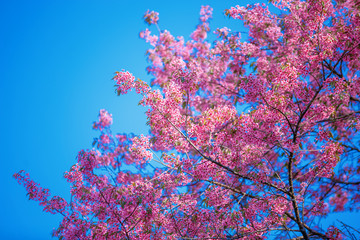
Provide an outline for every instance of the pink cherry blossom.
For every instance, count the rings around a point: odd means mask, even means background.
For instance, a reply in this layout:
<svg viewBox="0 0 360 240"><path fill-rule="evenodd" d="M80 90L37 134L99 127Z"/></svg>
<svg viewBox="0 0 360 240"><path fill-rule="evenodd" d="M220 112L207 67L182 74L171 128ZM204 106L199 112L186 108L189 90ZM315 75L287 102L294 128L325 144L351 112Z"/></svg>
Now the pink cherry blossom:
<svg viewBox="0 0 360 240"><path fill-rule="evenodd" d="M146 22L150 25L153 24L157 24L157 23L159 19L159 13L158 13L154 11L149 11L149 10L145 13L144 17L145 21Z"/></svg>
<svg viewBox="0 0 360 240"><path fill-rule="evenodd" d="M93 129L99 129L101 130L111 125L112 125L112 115L107 112L106 110L102 109L99 114L99 121L94 123Z"/></svg>

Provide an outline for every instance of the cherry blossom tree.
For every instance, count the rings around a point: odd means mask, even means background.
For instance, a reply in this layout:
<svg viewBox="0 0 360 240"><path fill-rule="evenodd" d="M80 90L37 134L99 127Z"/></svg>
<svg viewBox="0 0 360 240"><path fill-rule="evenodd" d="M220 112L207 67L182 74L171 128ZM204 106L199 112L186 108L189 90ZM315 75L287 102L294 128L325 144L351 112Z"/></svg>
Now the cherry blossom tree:
<svg viewBox="0 0 360 240"><path fill-rule="evenodd" d="M147 29L139 34L152 46L146 53L151 63L147 70L152 75L151 86L124 70L115 74L116 92L122 96L133 89L144 98L139 103L145 107L150 131L149 135L113 134L111 130L112 115L105 110L100 110L99 119L92 127L100 132L100 137L94 140L94 149L79 151L76 163L64 176L71 185L71 198L69 202L58 196L51 197L49 191L36 183L23 170L13 176L26 187L29 198L40 202L46 212L63 215L63 220L53 235L62 239L260 239L274 236L290 239L346 239L358 230L349 227L341 229L341 225L321 228L323 218L334 212L358 211L360 207L360 150L359 141L360 117L360 2L352 0L283 0L271 2L278 10L273 14L265 4L232 7L225 11L225 15L243 22L249 31L244 36L225 27L215 31L217 42L207 41L212 10L209 6L202 6L200 14L200 22L188 41L181 37L173 37L168 30L160 30L158 13L147 11L145 21L150 25L155 25L158 36Z"/></svg>

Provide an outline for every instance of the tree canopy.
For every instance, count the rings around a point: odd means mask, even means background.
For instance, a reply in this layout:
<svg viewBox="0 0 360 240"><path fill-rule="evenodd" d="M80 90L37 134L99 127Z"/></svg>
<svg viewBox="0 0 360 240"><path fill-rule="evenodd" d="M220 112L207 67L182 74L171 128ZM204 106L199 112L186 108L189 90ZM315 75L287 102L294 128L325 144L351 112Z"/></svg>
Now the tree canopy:
<svg viewBox="0 0 360 240"><path fill-rule="evenodd" d="M160 30L158 13L149 10L144 16L145 22L156 27L158 36L147 29L139 34L152 46L146 53L151 65L146 69L153 77L150 85L124 70L117 72L114 77L117 95L122 95L133 89L143 97L139 104L145 106L150 133L146 135L113 134L111 130L112 115L105 110L100 111L99 118L92 127L101 133L93 144L93 149L80 151L76 162L64 176L71 184L71 197L69 201L57 196L51 197L49 191L33 181L26 172L21 171L13 176L27 188L29 198L40 202L46 212L63 215L63 220L53 235L62 239L260 239L274 236L291 239L340 239L354 237L358 230L346 226L347 231L335 225L323 230L320 221L332 212L358 211L360 206L360 76L360 2L352 0L283 0L270 2L279 10L274 14L265 3L225 9L225 15L243 22L248 29L246 41L241 38L245 34L225 28L216 29L217 41L209 42L206 37L210 32L211 6L201 6L199 23L187 42L181 37L174 37L168 30Z"/></svg>

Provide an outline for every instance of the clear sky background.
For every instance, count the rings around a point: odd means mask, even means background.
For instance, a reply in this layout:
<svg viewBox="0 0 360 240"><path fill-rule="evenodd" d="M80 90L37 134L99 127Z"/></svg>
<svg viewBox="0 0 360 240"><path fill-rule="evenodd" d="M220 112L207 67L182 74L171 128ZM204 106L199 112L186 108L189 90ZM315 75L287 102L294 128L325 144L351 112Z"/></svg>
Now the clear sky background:
<svg viewBox="0 0 360 240"><path fill-rule="evenodd" d="M33 239L39 240L51 238L51 231L59 225L60 216L44 213L38 203L27 200L26 191L11 177L14 173L22 169L26 170L35 181L50 189L52 194L69 199L69 185L62 175L76 162L75 158L79 150L90 148L93 139L98 133L92 130L92 123L96 120L100 109L106 109L113 114L114 123L112 132L122 132L140 134L147 134L145 109L137 105L140 98L133 93L118 97L114 91L113 72L125 69L131 72L137 77L148 82L152 78L145 71L147 64L145 53L149 46L139 36L139 32L147 27L142 18L145 11L149 9L159 12L161 29L167 29L175 36L184 36L186 40L198 22L200 6L208 4L214 8L211 30L226 26L235 31L244 31L240 22L228 19L223 13L225 9L237 4L244 5L258 1L212 0L208 1L192 0L175 1L81 0L24 1L16 0L7 1L1 0L0 5L0 142L0 182L1 190L0 239ZM354 215L341 216L342 221L351 224L358 218ZM156 28L149 29L156 32Z"/></svg>

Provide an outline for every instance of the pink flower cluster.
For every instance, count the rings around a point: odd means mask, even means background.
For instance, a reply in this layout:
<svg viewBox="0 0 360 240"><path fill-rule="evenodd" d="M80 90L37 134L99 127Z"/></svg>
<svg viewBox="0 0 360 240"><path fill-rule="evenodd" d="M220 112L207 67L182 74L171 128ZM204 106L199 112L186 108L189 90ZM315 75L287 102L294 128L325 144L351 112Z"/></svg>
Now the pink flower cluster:
<svg viewBox="0 0 360 240"><path fill-rule="evenodd" d="M147 93L150 89L147 83L143 81L140 79L135 80L135 78L132 74L127 71L124 71L120 72L116 72L116 74L114 78L113 78L116 82L117 91L118 95L122 94L126 94L127 92L133 88L135 88L136 92L142 94Z"/></svg>
<svg viewBox="0 0 360 240"><path fill-rule="evenodd" d="M116 74L114 78L113 78L116 82L116 84L118 95L122 94L126 94L130 89L134 87L134 85L135 77L130 73L126 71L122 71L120 72L116 72Z"/></svg>
<svg viewBox="0 0 360 240"><path fill-rule="evenodd" d="M99 115L99 119L98 121L94 123L93 128L95 129L104 130L102 129L109 127L113 122L112 117L113 116L106 111L107 110L101 109Z"/></svg>
<svg viewBox="0 0 360 240"><path fill-rule="evenodd" d="M323 177L331 177L334 172L333 171L334 168L337 164L343 151L343 147L341 147L338 143L330 142L325 146L320 158L317 162L316 164L317 168L318 168L316 172L317 172L318 176Z"/></svg>
<svg viewBox="0 0 360 240"><path fill-rule="evenodd" d="M153 154L147 149L150 149L150 145L149 138L144 136L145 135L141 135L140 138L136 137L132 139L133 141L133 143L130 149L131 152L136 159L139 159L141 165L151 160L153 156Z"/></svg>
<svg viewBox="0 0 360 240"><path fill-rule="evenodd" d="M206 5L207 6L202 6L200 12L200 21L205 22L206 22L210 19L212 18L212 13L213 9L210 6Z"/></svg>
<svg viewBox="0 0 360 240"><path fill-rule="evenodd" d="M145 14L144 16L145 22L149 24L149 25L153 24L157 24L157 23L159 19L159 13L157 12L148 10Z"/></svg>
<svg viewBox="0 0 360 240"><path fill-rule="evenodd" d="M148 42L153 46L155 46L157 41L158 41L158 36L154 35L149 35L152 33L147 29L145 30L140 32L140 35L139 33L140 38L142 38L146 40L146 42Z"/></svg>
<svg viewBox="0 0 360 240"><path fill-rule="evenodd" d="M26 188L27 194L31 200L39 201L43 205L48 201L47 199L50 195L49 190L47 189L42 188L39 184L30 179L30 177L28 173L27 172L26 174L24 170L22 170L17 173L13 175L16 180Z"/></svg>

